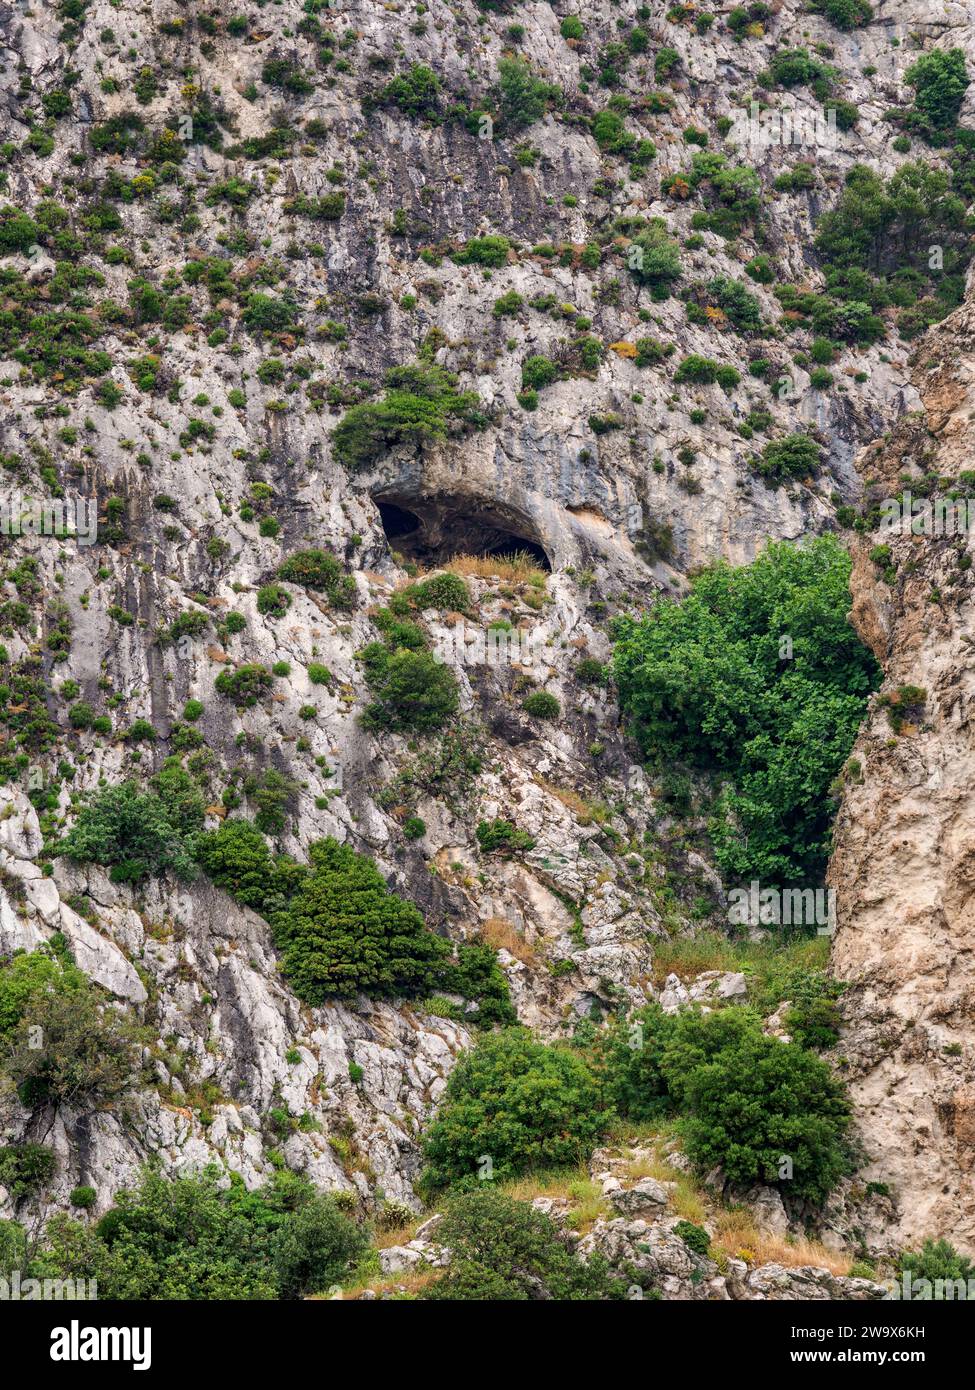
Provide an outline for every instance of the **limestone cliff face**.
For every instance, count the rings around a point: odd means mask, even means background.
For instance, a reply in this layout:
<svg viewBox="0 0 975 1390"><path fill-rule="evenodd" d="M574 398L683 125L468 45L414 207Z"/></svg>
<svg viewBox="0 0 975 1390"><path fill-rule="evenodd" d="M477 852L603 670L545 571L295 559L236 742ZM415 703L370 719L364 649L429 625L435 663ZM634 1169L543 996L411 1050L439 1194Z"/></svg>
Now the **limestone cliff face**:
<svg viewBox="0 0 975 1390"><path fill-rule="evenodd" d="M754 257L769 256L777 280L816 289L824 277L809 251L815 224L857 162L889 175L905 160L884 110L907 101L908 45L972 46L970 7L949 0L929 22L911 0L878 3L876 23L844 34L798 0L773 0L767 21L734 38L723 4L702 30L691 7L527 4L280 3L238 15L169 0L18 6L0 1L0 203L38 220L39 245L6 229L0 266L0 330L23 290L35 309L77 315L47 357L43 340L6 339L0 366L0 449L5 497L97 497L103 523L96 545L6 535L2 587L4 661L41 682L35 715L54 725L53 743L29 754L52 796L44 826L14 776L0 787L0 952L65 934L88 974L150 1029L141 1090L127 1113L49 1117L0 1096L0 1139L54 1142L60 1162L50 1204L91 1182L102 1211L152 1153L171 1171L215 1160L260 1183L284 1146L288 1162L376 1207L386 1196L412 1203L420 1132L469 1033L463 1020L393 1003L306 1008L280 978L268 925L206 884L155 884L142 895L47 856L43 840L70 825L77 798L104 783L147 776L187 746L186 701L200 701L197 768L216 825L232 777L279 772L294 788L277 847L298 856L327 834L366 852L443 936L494 941L520 1019L546 1037L565 1035L582 1015L652 996L653 943L667 930L690 930L693 899L721 900L714 868L676 837L665 806L642 781L610 691L577 678L579 660L609 661L608 619L660 591L679 592L690 569L717 556L744 563L767 541L818 533L862 490L853 462L864 441L909 413L894 439L962 470L974 412L964 361L975 311L966 307L923 345L913 377L903 341L844 346L834 391L812 389L809 328L786 323L767 276L747 280L769 332L749 338L673 296L658 301L628 273L626 227L660 216L680 247L684 286L745 274ZM862 783L848 785L833 867L842 909L835 969L853 981L846 1048L874 1174L904 1193L903 1233L975 1231L969 1160L975 1154L966 1019L972 1008L971 888L975 867L967 743L967 579L950 548L903 544L902 579L888 589L860 546L855 601L858 626L888 667L888 683L926 686L924 721L889 748L885 714L875 712L861 742ZM361 727L369 690L357 653L377 636L371 617L408 578L382 521L407 512L443 554L504 534L545 554L544 584L472 577L470 617L427 613L422 621L457 677L464 730L476 729L480 773L444 795L408 738ZM393 448L358 473L336 459L330 435L349 405L379 396L385 369L419 359L446 368L481 399L481 428L416 449ZM777 50L802 42L825 52L859 118L829 152L737 148L722 135ZM706 125L711 149L758 169L765 216L732 240L692 224L700 203L664 191L697 149L685 133ZM499 61L515 52L562 95L538 119L480 140L467 120L497 84ZM283 615L257 601L286 557L309 546L331 549L355 584L348 612L295 585ZM749 456L796 429L811 430L824 458L817 476L767 487ZM436 119L418 119L381 93L416 64L433 68L442 83ZM238 711L215 686L221 671L246 663L282 669L266 699ZM598 144L591 125L614 92L632 144L653 139L657 157L642 166ZM518 630L533 662L493 669L468 654L490 624ZM476 825L504 817L534 842L518 863L480 853ZM677 363L696 353L739 371L738 388L674 383ZM539 353L566 367L530 411L520 405L523 360ZM470 237L505 235L510 251L491 269L451 257ZM533 683L559 697L558 722L529 719L520 702ZM3 753L18 750L24 709L6 702ZM648 370L634 359L643 335L674 349ZM401 788L409 782L423 838L406 839ZM203 624L177 644L158 635L191 610ZM791 192L773 186L800 156L813 172ZM269 296L284 318L262 329L250 297ZM677 52L680 65L665 84L654 69L660 50ZM585 39L565 39L559 21L584 10ZM810 117L821 108L803 86L786 98ZM619 33L640 19L644 38L619 55ZM599 341L598 361L577 361L579 335ZM123 736L140 719L156 736L139 744ZM604 88L597 77L606 50L619 69ZM271 1116L284 1108L296 1123L284 1139ZM71 721L78 700L104 725ZM913 416L923 398L932 435Z"/></svg>
<svg viewBox="0 0 975 1390"><path fill-rule="evenodd" d="M846 1031L841 1043L861 1136L869 1159L866 1179L890 1184L899 1202L898 1224L888 1234L895 1247L935 1232L953 1234L970 1252L975 1249L975 745L973 741L975 616L972 600L970 537L877 534L859 543L853 579L853 621L884 665L885 679L848 764L830 877L837 894L838 927L831 956L835 974L852 985L845 1001ZM869 499L896 498L905 487L920 497L925 473L951 481L970 468L975 452L975 299L970 292L967 302L932 333L920 351L914 381L924 408L864 452L859 463ZM871 561L874 544L889 544L890 560ZM883 702L895 701L893 719ZM900 717L896 702L910 705Z"/></svg>

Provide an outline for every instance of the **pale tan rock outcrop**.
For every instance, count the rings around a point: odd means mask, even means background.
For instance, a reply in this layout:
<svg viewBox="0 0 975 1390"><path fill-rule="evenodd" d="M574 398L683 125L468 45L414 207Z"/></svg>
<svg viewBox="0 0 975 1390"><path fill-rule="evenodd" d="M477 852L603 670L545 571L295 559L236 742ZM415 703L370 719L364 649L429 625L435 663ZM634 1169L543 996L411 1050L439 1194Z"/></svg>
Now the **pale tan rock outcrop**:
<svg viewBox="0 0 975 1390"><path fill-rule="evenodd" d="M885 678L847 767L829 881L836 888L838 926L831 957L834 973L852 985L843 1003L846 1027L839 1051L845 1056L859 1133L869 1159L863 1175L891 1186L900 1214L887 1236L890 1249L942 1235L970 1253L975 1251L975 737L973 731L975 622L968 538L873 535L857 547L853 577L853 622L884 665ZM924 345L914 379L925 405L924 414L906 418L892 435L864 452L859 463L870 498L893 497L932 471L951 479L971 468L975 449L975 296L969 299ZM898 735L882 700L910 685L924 689ZM869 555L875 543L889 543L898 576L889 584Z"/></svg>

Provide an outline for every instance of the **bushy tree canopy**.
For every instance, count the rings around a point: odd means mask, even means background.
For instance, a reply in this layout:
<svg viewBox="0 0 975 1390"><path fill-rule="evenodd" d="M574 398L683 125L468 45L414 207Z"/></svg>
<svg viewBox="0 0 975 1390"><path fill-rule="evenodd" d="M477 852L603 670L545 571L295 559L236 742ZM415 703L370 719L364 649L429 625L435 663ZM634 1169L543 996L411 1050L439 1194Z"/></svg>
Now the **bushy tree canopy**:
<svg viewBox="0 0 975 1390"><path fill-rule="evenodd" d="M825 536L808 545L771 544L755 563L737 569L721 562L698 574L683 602L660 601L645 619L620 623L614 662L621 702L647 755L661 761L675 760L726 775L730 784L719 803L712 829L719 863L727 875L779 883L816 881L828 854L833 805L829 788L850 750L870 692L880 678L876 661L848 623L850 559L834 539Z"/></svg>

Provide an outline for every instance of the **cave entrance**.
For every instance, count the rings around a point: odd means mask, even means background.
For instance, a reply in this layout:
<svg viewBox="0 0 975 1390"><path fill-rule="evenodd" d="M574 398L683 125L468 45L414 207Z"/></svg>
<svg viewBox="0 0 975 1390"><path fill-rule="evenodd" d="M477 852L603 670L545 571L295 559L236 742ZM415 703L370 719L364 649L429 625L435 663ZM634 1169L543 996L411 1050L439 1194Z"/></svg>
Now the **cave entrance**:
<svg viewBox="0 0 975 1390"><path fill-rule="evenodd" d="M389 542L400 541L404 538L418 531L421 526L420 518L413 513L392 503L378 501L377 505L384 531Z"/></svg>
<svg viewBox="0 0 975 1390"><path fill-rule="evenodd" d="M460 555L504 559L527 556L537 568L550 572L551 563L547 552L524 518L509 514L502 508L487 507L470 499L409 500L409 507L403 499L395 501L388 497L374 497L390 548L412 561L428 566L441 565Z"/></svg>

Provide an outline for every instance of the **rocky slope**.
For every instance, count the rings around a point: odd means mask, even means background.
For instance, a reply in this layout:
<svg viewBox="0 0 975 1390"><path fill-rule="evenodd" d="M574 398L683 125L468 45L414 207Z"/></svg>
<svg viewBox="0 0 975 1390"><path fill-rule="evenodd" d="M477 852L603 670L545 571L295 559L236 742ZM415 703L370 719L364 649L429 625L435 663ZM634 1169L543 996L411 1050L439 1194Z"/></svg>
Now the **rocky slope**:
<svg viewBox="0 0 975 1390"><path fill-rule="evenodd" d="M894 479L910 451L938 449L937 469L961 468L967 433L968 304L922 342L917 368L886 314L887 338L843 345L830 391L812 386L811 326L782 312L772 284L822 287L812 230L857 162L889 175L907 159L884 112L911 100L903 73L921 47L971 47L971 12L959 3L922 22L909 2L879 5L872 24L846 33L788 0L736 38L721 5L710 27L658 4L586 6L584 38L563 37L564 5L264 4L250 17L195 4L2 5L1 201L35 221L24 231L5 221L0 386L5 498L97 498L99 540L4 535L4 646L11 673L41 686L7 685L6 741L17 762L0 788L0 946L5 954L63 932L87 974L146 1023L145 1084L124 1111L54 1117L5 1101L4 1135L54 1143L60 1164L42 1215L89 1182L103 1211L151 1153L173 1172L217 1160L256 1185L278 1158L375 1209L387 1200L416 1206L417 1136L470 1033L463 1018L390 1003L309 1008L281 981L267 923L204 881L132 890L44 850L71 819L73 798L192 750L215 826L238 779L279 772L291 787L279 847L300 857L326 834L366 851L441 935L496 944L520 1021L558 1037L593 1009L653 997L653 942L690 926L691 903L722 920L722 885L700 844L677 834L663 794L647 782L609 691L578 680L578 661L610 657L609 619L715 557L747 562L769 537L793 539L835 526L836 507L859 502L863 476ZM879 709L862 736L862 781L848 780L834 869L842 914L833 967L853 983L845 1048L872 1176L904 1194L898 1226L875 1235L877 1247L953 1228L972 1244L970 1044L967 1035L966 612L952 547L925 548L909 578L883 586L860 546L856 622L886 667L888 684L926 687L924 723L893 742ZM461 744L477 750L481 773L431 779L414 740L361 727L369 687L357 653L376 637L374 614L407 579L396 548L433 562L490 545L533 552L540 574L470 566L471 613L425 613L424 628L461 687ZM799 41L826 55L858 117L833 148L740 150L724 136L776 52ZM331 440L345 409L380 392L384 370L419 360L444 367L479 397L477 425L346 468ZM702 286L767 255L775 274L747 280L769 332L738 333L720 308L657 295L630 273L636 220L661 217L680 246L682 284ZM708 191L664 189L700 149L689 129L756 168L764 217L745 218L734 238L700 225ZM258 596L288 556L313 546L332 550L354 582L348 607L293 584L283 613L263 609ZM517 55L562 95L479 138L503 57ZM808 427L821 452L820 469L772 488L754 465L767 442ZM286 667L260 702L241 710L217 691L217 676L247 663ZM390 83L419 63L438 75L440 93L426 114L386 95ZM534 842L517 860L481 852L474 827L506 818ZM512 624L532 659L492 666L475 656L489 624ZM696 353L738 371L736 387L674 382L678 363ZM624 97L629 144L611 150L590 123L611 97ZM538 354L562 372L526 409L523 363ZM526 716L520 697L536 684L560 699L559 722ZM508 238L498 265L463 259L464 244L490 234ZM773 99L811 117L820 107L804 84ZM812 168L804 187L774 191L799 154ZM857 470L860 449L901 417L905 424ZM637 365L644 336L674 348L650 367ZM740 1270L713 1297L759 1297ZM69 711L79 700L110 725L75 724ZM654 159L630 160L638 141L653 141ZM403 837L408 814L424 822L420 839ZM54 733L32 740L28 723L45 719ZM202 702L190 741L184 707ZM605 1242L637 1234L611 1221ZM40 817L27 789L49 792ZM142 719L155 738L124 737Z"/></svg>

